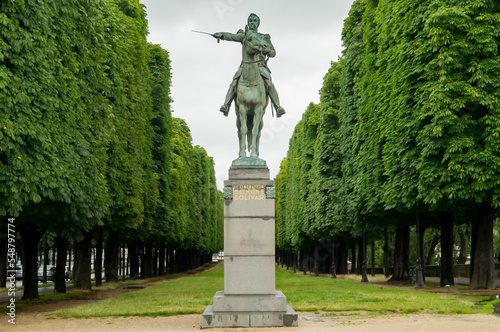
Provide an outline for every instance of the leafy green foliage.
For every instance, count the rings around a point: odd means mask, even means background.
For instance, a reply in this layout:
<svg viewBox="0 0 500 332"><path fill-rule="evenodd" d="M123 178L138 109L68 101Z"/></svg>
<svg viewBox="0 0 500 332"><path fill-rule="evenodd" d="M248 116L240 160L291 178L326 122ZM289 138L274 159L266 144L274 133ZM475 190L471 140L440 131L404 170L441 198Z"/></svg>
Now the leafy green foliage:
<svg viewBox="0 0 500 332"><path fill-rule="evenodd" d="M171 99L170 95L171 77L171 72L169 54L158 45L148 44L148 66L152 76L152 85L151 92L153 116L151 123L154 132L153 145L151 150L154 164L154 171L158 178L158 195L159 195L155 212L153 216L154 221L151 228L151 235L157 239L166 238L170 230L171 214L168 208L168 203L171 199L172 193L169 186L170 178L170 170L172 165L171 150L171 143L173 132L173 125L170 107Z"/></svg>
<svg viewBox="0 0 500 332"><path fill-rule="evenodd" d="M223 200L221 192L216 189L215 175L212 158L208 156L205 150L198 146L192 146L192 140L189 129L184 120L173 117L172 157L171 182L171 199L168 208L171 213L171 231L167 240L170 245L188 249L197 249L208 252L216 251L222 248L223 220Z"/></svg>
<svg viewBox="0 0 500 332"><path fill-rule="evenodd" d="M18 1L8 1L1 4L2 27L0 34L1 43L0 86L0 183L0 215L19 216L19 222L36 221L39 225L55 227L56 222L62 234L74 232L74 227L87 229L104 214L107 206L106 195L106 185L104 177L106 128L109 110L100 91L95 90L107 82L99 71L103 68L102 64L94 61L103 47L101 31L99 26L89 32L87 28L90 19L76 1L65 1L33 2L28 5ZM67 20L52 20L63 15Z"/></svg>
<svg viewBox="0 0 500 332"><path fill-rule="evenodd" d="M443 200L452 200L463 199L478 203L491 200L494 207L500 206L499 194L500 168L499 143L498 136L500 128L499 115L499 80L500 70L499 55L500 31L500 5L494 1L466 1L450 6L447 1L434 1L425 28L433 54L422 74L425 82L418 91L418 103L422 106L419 120L421 124L418 143L422 150L422 157L418 166L421 175L420 192L426 202L436 204Z"/></svg>
<svg viewBox="0 0 500 332"><path fill-rule="evenodd" d="M150 123L153 118L151 99L151 77L147 64L146 19L141 15L129 16L130 12L128 8L133 5L131 1L118 1L114 10L110 12L109 24L111 51L109 55L109 75L113 84L109 94L112 108L114 131L108 152L109 157L107 179L109 188L111 204L107 221L107 226L115 230L124 229L135 229L145 222L151 224L151 217L155 210L158 194L157 178L153 171L153 163L151 151L152 146L153 130Z"/></svg>

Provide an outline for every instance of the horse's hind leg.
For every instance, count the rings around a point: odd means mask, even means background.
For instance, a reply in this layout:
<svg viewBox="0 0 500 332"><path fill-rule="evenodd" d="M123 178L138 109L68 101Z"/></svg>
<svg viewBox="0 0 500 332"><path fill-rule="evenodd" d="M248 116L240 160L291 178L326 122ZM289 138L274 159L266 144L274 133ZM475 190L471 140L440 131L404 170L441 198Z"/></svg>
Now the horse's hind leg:
<svg viewBox="0 0 500 332"><path fill-rule="evenodd" d="M257 157L259 156L260 150L259 148L260 144L261 131L263 127L263 120L261 120L256 140L256 147Z"/></svg>
<svg viewBox="0 0 500 332"><path fill-rule="evenodd" d="M242 139L244 139L241 132L241 122L237 111L236 114L236 120L237 129L239 144L239 157L241 157L241 149Z"/></svg>
<svg viewBox="0 0 500 332"><path fill-rule="evenodd" d="M263 123L263 107L261 106L255 110L253 120L252 134L251 157L258 158L259 156L259 144L258 140L260 139L260 133Z"/></svg>
<svg viewBox="0 0 500 332"><path fill-rule="evenodd" d="M254 120L252 115L247 115L247 127L248 131L247 136L247 148L250 153L251 151L252 143L253 131L252 133L253 124Z"/></svg>

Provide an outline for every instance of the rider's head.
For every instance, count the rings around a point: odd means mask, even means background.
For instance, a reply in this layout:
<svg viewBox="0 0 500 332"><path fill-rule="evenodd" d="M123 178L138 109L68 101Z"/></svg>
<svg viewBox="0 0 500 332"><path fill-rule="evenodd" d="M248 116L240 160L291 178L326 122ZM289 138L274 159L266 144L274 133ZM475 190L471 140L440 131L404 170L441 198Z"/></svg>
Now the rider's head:
<svg viewBox="0 0 500 332"><path fill-rule="evenodd" d="M256 30L260 24L260 19L256 14L252 13L248 18L248 25L249 29L254 30Z"/></svg>

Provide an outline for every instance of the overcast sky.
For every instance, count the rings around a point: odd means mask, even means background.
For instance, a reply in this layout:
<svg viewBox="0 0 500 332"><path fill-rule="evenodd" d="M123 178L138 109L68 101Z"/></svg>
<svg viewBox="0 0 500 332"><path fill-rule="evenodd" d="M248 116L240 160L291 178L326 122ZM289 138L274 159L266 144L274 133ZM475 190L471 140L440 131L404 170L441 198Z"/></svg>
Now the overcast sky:
<svg viewBox="0 0 500 332"><path fill-rule="evenodd" d="M223 103L230 83L241 62L241 43L223 41L219 43L211 36L193 33L191 29L209 32L235 32L244 28L250 13L256 13L261 20L258 32L270 34L277 55L268 62L274 84L278 92L281 104L287 113L279 119L272 116L270 105L266 110L260 145L260 158L266 160L273 179L279 171L279 165L286 155L290 138L296 125L310 102L319 103L319 90L332 61L336 61L342 52L341 33L344 20L347 16L353 0L182 0L140 0L146 5L149 24L149 41L169 51L172 69L172 80L173 116L184 119L190 127L194 145L201 145L214 160L218 187L221 189L232 161L238 157L238 143L234 102L227 118L218 110Z"/></svg>

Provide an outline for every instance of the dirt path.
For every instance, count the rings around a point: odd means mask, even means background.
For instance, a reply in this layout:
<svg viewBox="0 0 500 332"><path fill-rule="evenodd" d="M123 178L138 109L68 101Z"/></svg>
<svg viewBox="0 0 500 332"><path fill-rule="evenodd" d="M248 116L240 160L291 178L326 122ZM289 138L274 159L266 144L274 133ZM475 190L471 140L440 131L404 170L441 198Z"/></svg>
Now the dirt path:
<svg viewBox="0 0 500 332"><path fill-rule="evenodd" d="M144 317L73 319L56 318L49 314L60 309L89 303L116 296L137 290L126 286L124 288L109 290L94 290L74 299L61 301L53 301L36 304L31 304L24 308L19 309L16 313L16 326L9 324L6 315L0 315L0 331L147 331L200 331L201 315L187 315L167 317ZM417 331L430 331L435 332L448 331L452 332L473 331L500 331L500 316L480 314L472 315L457 315L451 316L420 314L402 315L388 315L382 316L369 313L321 313L299 312L299 328L241 328L229 329L231 332L248 331L315 331L382 331L386 332ZM426 287L423 291L456 294L488 295L492 297L500 294L500 290L488 291L472 291L468 289L463 289L432 287ZM139 287L143 288L164 280L151 281ZM190 273L198 273L212 267L206 266ZM211 329L207 331L227 331L228 329ZM384 283L385 286L394 287L398 286Z"/></svg>
<svg viewBox="0 0 500 332"><path fill-rule="evenodd" d="M234 332L245 331L298 331L302 332L311 331L317 332L336 331L380 331L387 332L416 331L455 332L500 331L500 317L482 314L472 315L446 316L430 315L378 316L374 318L369 317L347 315L329 316L322 316L322 314L301 313L299 315L299 327L293 328L241 328L229 329ZM75 319L47 319L45 314L24 312L18 316L16 327L8 329L12 331L137 331L200 331L201 315L187 315L155 318L147 317ZM0 330L4 330L7 326L5 319L0 324ZM227 331L227 329L212 329L208 331Z"/></svg>

